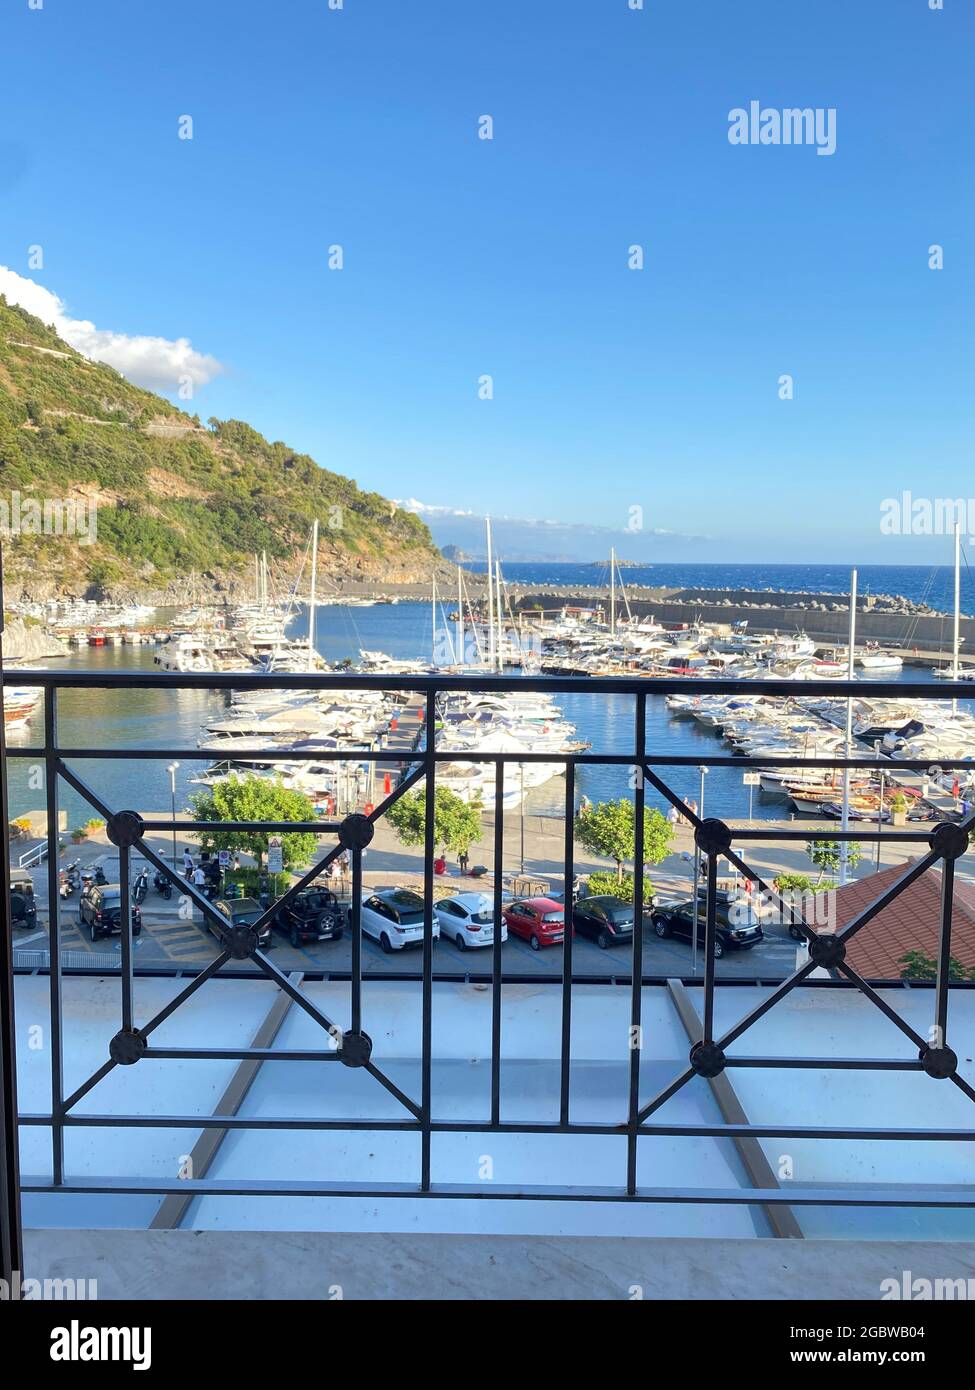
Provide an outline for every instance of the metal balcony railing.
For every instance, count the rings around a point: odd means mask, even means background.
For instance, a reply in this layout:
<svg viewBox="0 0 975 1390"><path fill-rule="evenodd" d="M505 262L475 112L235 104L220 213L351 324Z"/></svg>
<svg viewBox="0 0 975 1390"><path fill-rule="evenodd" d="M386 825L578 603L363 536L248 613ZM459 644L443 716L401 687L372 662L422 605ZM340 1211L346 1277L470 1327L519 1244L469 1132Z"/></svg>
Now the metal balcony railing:
<svg viewBox="0 0 975 1390"><path fill-rule="evenodd" d="M807 840L808 832L786 824L730 825L717 818L700 819L665 781L668 768L707 766L877 769L874 751L809 758L676 753L647 745L647 699L670 693L784 695L781 680L516 677L444 674L426 676L20 671L17 683L44 687L43 735L39 745L7 749L7 757L42 761L46 771L50 938L51 1110L20 1115L19 1124L51 1129L53 1175L24 1182L25 1192L131 1192L186 1196L208 1194L407 1196L738 1203L765 1207L813 1205L972 1206L973 1198L950 1188L847 1193L824 1188L644 1189L637 1182L637 1148L660 1134L754 1140L775 1136L854 1140L971 1141L975 1129L721 1123L682 1124L654 1122L664 1104L697 1076L715 1080L736 1067L801 1068L916 1071L975 1097L949 1044L952 901L956 861L968 849L970 824L943 822L926 828L823 825L816 838L909 844L919 853L897 882L838 932L822 934L785 905L808 944L808 957L730 1029L715 1026L717 877L720 861L729 862L777 903L779 895L732 844ZM565 932L560 976L561 1036L558 1119L536 1122L502 1120L501 1030L503 989L516 975L505 970L500 931L495 931L489 968L467 973L492 985L490 1118L470 1123L437 1120L431 1104L432 1032L435 983L458 976L436 971L433 936L434 799L438 768L451 761L472 759L495 767L494 920L502 916L505 765L538 761L565 764L564 886L567 909L571 901L576 772L581 767L603 764L640 769L634 781L634 846L642 846L648 786L690 822L706 870L701 1030L678 1074L653 1096L641 1093L643 986L661 979L644 970L644 855L635 851L634 930L628 966L613 973L629 987L628 1098L624 1112L609 1126L576 1121L570 1107L571 1039L574 992L589 983L573 974L573 932ZM424 697L423 736L398 787L373 811L329 822L221 825L239 831L312 832L331 843L285 895L286 900L314 881L338 854L350 853L352 878L350 1004L347 1020L331 1018L258 946L259 927L233 927L146 842L147 832L172 830L174 821L108 805L72 767L106 760L211 762L215 754L194 748L69 747L58 740L58 694L66 689L397 691ZM419 1169L396 1183L351 1185L261 1181L78 1179L65 1170L65 1131L91 1126L211 1129L395 1129L420 1135ZM78 1105L112 1069L173 1057L251 1061L319 1060L365 1071L396 1100L402 1113L397 1119L357 1120L226 1116L79 1113ZM372 839L375 824L406 791L422 784L425 797L424 932L419 979L421 1038L418 1093L406 1094L374 1060L362 989L362 852ZM101 1067L66 1094L62 1052L62 982L67 970L58 927L58 787L63 783L81 795L107 823L108 839L119 849L123 915L119 1025ZM437 702L441 692L528 690L632 699L632 742L627 752L520 753L440 751L436 745ZM446 1131L625 1135L627 1160L617 1188L472 1186L443 1188L431 1181L431 1137ZM834 986L811 977L823 967L878 1008L916 1050L913 1059L742 1055L733 1049L755 1023L796 989ZM934 866L941 867L943 889L936 979L929 986L933 1032L923 1037L849 964L846 944L905 889ZM252 977L269 979L322 1029L322 1049L297 1052L267 1048L161 1048L153 1042L158 1028L218 973L247 963ZM174 998L152 1018L139 1017L132 998L136 966L129 918L130 857L135 849L221 928L222 944L214 960L188 977ZM972 694L964 685L879 682L857 683L803 681L801 695L951 700ZM300 757L294 749L235 748L234 761L272 763ZM12 1017L10 927L4 933L3 1016ZM329 762L390 759L389 750L328 752ZM926 772L926 760L890 761L890 768ZM14 1106L11 1065L4 1068L7 1118ZM6 1171L16 1187L16 1154L8 1141ZM179 831L208 830L211 824L183 820Z"/></svg>

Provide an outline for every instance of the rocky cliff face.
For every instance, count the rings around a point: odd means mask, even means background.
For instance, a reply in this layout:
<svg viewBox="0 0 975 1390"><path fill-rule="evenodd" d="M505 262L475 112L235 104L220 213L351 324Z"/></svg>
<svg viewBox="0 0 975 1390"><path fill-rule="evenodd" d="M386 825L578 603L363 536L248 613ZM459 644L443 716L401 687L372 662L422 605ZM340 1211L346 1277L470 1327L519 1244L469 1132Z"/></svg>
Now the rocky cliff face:
<svg viewBox="0 0 975 1390"><path fill-rule="evenodd" d="M26 623L20 618L11 618L6 620L3 635L3 659L5 665L13 661L21 661L29 663L48 658L68 655L69 650L62 642L46 633L41 627Z"/></svg>

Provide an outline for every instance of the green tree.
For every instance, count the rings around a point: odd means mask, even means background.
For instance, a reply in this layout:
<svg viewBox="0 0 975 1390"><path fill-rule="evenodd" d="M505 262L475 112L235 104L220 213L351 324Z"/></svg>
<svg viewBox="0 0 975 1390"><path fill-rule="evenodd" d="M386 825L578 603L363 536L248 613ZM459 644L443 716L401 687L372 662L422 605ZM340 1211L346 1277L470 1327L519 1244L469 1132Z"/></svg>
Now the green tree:
<svg viewBox="0 0 975 1390"><path fill-rule="evenodd" d="M480 839L482 831L482 804L478 801L467 803L449 788L437 787L434 792L434 843L446 853L450 851L458 855L468 852L471 846ZM425 843L425 791L418 790L406 794L390 807L385 816L405 846L410 847Z"/></svg>
<svg viewBox="0 0 975 1390"><path fill-rule="evenodd" d="M635 839L635 811L633 803L624 797L617 801L602 802L578 811L575 820L575 835L582 846L597 856L615 861L617 883L623 883L623 864L634 861ZM645 810L643 862L657 864L669 853L673 835L673 829L661 812L653 807Z"/></svg>
<svg viewBox="0 0 975 1390"><path fill-rule="evenodd" d="M634 902L635 880L633 873L624 873L619 880L612 871L598 871L587 875L587 896L610 895L629 903ZM648 907L654 894L654 886L645 874L644 879L644 904Z"/></svg>
<svg viewBox="0 0 975 1390"><path fill-rule="evenodd" d="M195 819L218 823L222 821L315 821L315 811L309 799L299 792L286 788L278 778L271 780L251 774L236 776L190 798L190 805ZM265 832L215 831L200 834L201 847L209 851L245 852L255 856L261 864L268 851L269 834ZM311 833L284 833L281 837L283 864L287 867L306 865L316 849L316 836Z"/></svg>
<svg viewBox="0 0 975 1390"><path fill-rule="evenodd" d="M916 949L908 952L897 961L902 966L901 979L932 980L937 979L937 962L922 951ZM949 956L949 979L964 980L975 978L975 971L969 972L955 957Z"/></svg>
<svg viewBox="0 0 975 1390"><path fill-rule="evenodd" d="M820 882L827 871L833 874L838 872L840 864L840 843L828 840L814 840L807 843L806 850L812 862L820 871ZM850 841L847 845L847 860L849 867L855 869L862 856L861 847L858 842Z"/></svg>

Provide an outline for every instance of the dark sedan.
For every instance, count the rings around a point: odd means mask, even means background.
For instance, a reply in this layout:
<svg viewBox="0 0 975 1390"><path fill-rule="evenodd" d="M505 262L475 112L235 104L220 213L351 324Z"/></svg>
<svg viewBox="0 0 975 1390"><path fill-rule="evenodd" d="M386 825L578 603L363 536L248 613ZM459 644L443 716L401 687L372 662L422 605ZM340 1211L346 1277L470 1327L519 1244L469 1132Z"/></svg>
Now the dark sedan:
<svg viewBox="0 0 975 1390"><path fill-rule="evenodd" d="M245 925L250 927L264 915L265 910L256 899L248 898L221 899L214 902L213 906L234 926ZM261 949L267 949L271 943L271 925L267 922L258 934L258 944ZM206 919L206 929L222 941L222 936L218 924L207 914Z"/></svg>
<svg viewBox="0 0 975 1390"><path fill-rule="evenodd" d="M633 905L610 895L598 895L577 900L573 907L573 920L576 933L591 937L601 949L632 941L634 921Z"/></svg>

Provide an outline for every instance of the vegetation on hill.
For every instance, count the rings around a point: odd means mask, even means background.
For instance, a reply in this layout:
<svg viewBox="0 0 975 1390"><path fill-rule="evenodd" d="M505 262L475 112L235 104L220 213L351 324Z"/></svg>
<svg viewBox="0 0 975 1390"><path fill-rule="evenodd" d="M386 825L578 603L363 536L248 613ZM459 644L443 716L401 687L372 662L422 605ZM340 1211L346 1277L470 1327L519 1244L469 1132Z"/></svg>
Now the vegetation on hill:
<svg viewBox="0 0 975 1390"><path fill-rule="evenodd" d="M262 550L288 570L306 543L311 519L320 519L321 561L325 572L396 578L427 574L440 557L423 521L279 442L272 443L243 421L210 419L205 426L161 397L131 384L111 367L86 359L63 342L53 329L0 295L0 491L40 498L97 497L97 543L83 546L63 538L54 547L41 537L22 535L6 546L7 575L22 577L60 571L64 587L80 592L87 586L160 589L191 573L219 576L250 574L253 553Z"/></svg>

